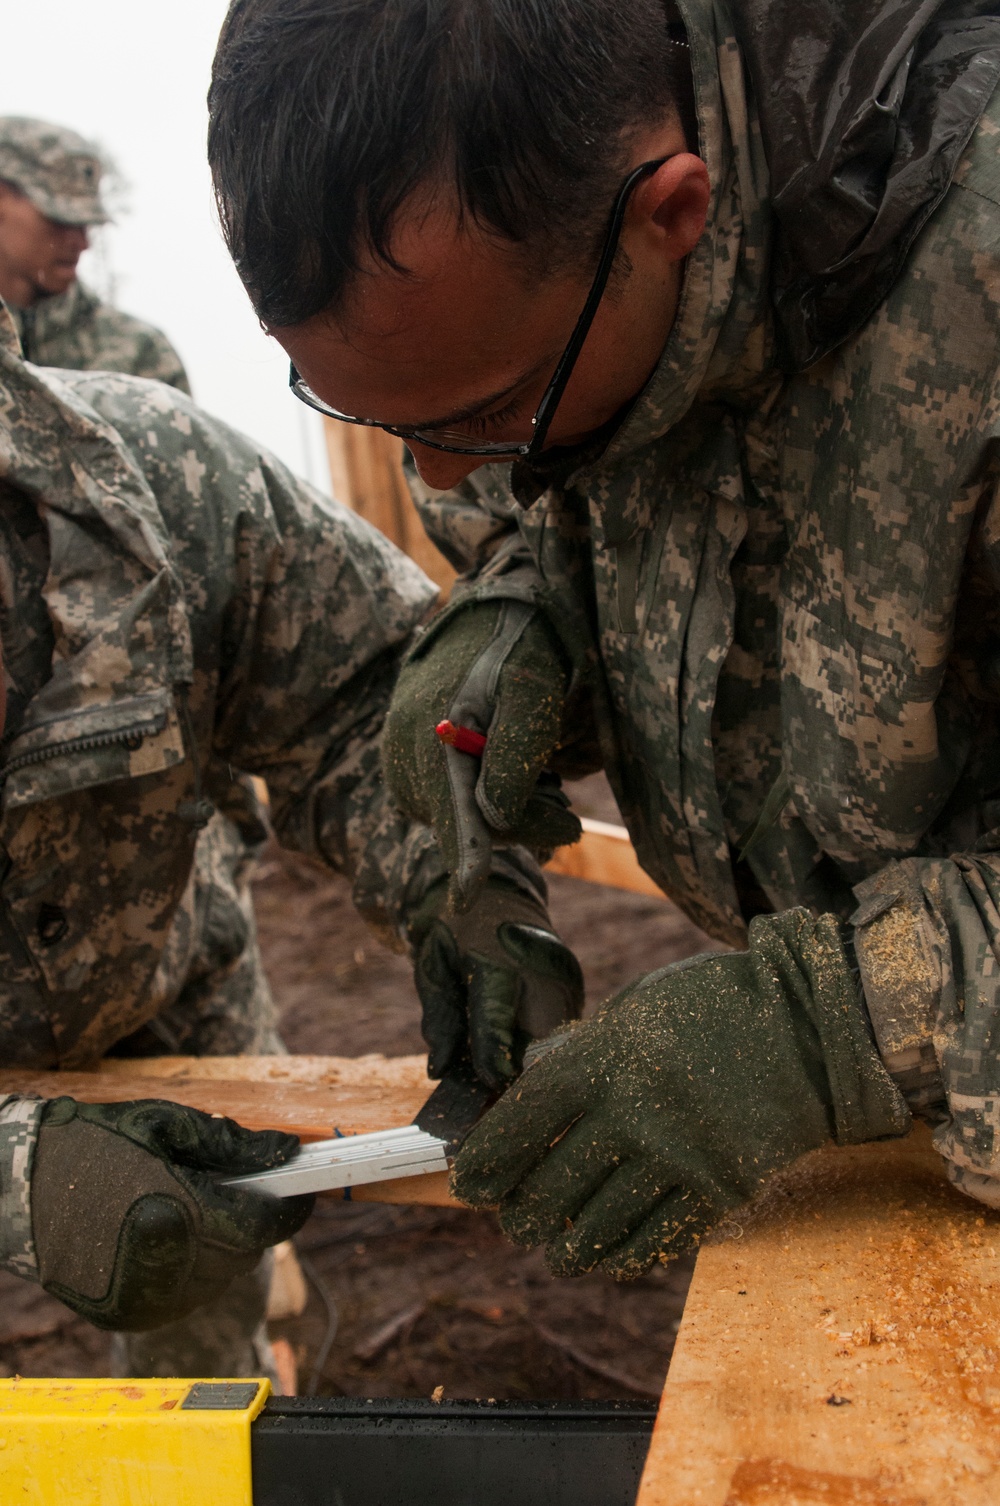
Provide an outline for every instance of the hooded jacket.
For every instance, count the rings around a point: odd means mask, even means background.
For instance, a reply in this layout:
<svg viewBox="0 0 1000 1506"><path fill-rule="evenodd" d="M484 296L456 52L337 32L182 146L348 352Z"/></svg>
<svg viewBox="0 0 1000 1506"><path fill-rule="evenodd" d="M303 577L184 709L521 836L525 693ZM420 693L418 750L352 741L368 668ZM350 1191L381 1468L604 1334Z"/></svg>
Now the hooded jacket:
<svg viewBox="0 0 1000 1506"><path fill-rule="evenodd" d="M189 974L192 954L201 944L195 861L200 833L226 798L235 769L267 777L276 829L283 841L352 876L357 907L401 947L409 914L441 871L429 832L409 825L385 806L380 777L377 738L401 653L436 592L422 573L365 522L296 481L278 462L165 386L122 375L39 372L22 362L12 327L0 304L0 603L8 715L0 745L0 1063L29 1068L86 1065L172 1004ZM42 1102L0 1095L0 1265L33 1274L28 1178Z"/></svg>
<svg viewBox="0 0 1000 1506"><path fill-rule="evenodd" d="M988 1105L1000 1088L1000 1054L992 1044L1000 1018L1000 863L991 831L1000 824L1000 512L995 485L1000 416L1000 100L1000 21L970 8L908 3L791 6L771 0L683 0L701 143L713 190L707 229L688 262L675 326L649 383L601 453L551 454L540 467L484 467L450 494L413 489L432 537L467 576L452 612L473 596L507 594L538 603L562 637L578 671L568 745L596 744L644 868L708 933L742 946L751 914L802 905L850 921L881 1054L915 1109L937 1120L937 1142L958 1185L1000 1206L1000 1145L994 1153Z"/></svg>

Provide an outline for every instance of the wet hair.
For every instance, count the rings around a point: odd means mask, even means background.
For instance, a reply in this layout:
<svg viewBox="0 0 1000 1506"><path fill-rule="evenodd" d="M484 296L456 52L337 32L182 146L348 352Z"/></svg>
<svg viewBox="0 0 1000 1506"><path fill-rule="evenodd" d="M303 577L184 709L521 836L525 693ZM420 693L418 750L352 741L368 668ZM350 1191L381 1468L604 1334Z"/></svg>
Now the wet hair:
<svg viewBox="0 0 1000 1506"><path fill-rule="evenodd" d="M272 327L294 325L324 310L336 310L366 255L401 271L390 251L394 219L418 187L445 187L460 215L523 251L533 270L541 275L594 262L615 190L628 169L630 143L640 128L677 115L691 121L691 82L682 27L669 21L665 0L235 0L221 31L209 95L209 152L222 228L235 264L262 321Z"/></svg>

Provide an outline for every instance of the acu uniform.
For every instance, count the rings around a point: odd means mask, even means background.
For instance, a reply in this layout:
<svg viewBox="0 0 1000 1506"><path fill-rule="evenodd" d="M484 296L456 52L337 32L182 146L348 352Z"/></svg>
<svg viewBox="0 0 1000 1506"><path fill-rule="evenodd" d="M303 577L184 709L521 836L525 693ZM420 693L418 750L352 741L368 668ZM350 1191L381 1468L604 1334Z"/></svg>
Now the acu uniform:
<svg viewBox="0 0 1000 1506"><path fill-rule="evenodd" d="M29 309L11 309L26 359L37 365L84 370L109 370L156 379L189 394L190 388L181 359L161 330L106 303L77 279L64 293L45 298Z"/></svg>
<svg viewBox="0 0 1000 1506"><path fill-rule="evenodd" d="M43 298L28 309L11 308L26 360L38 365L84 370L110 370L160 380L189 394L190 388L181 359L162 331L102 301L76 279L64 293ZM99 192L103 165L97 151L79 135L63 127L24 117L0 118L0 179L14 185L47 218L65 224L88 226L104 224L110 219Z"/></svg>
<svg viewBox="0 0 1000 1506"><path fill-rule="evenodd" d="M511 596L539 606L577 667L570 736L596 745L644 867L707 933L739 949L752 915L802 906L849 924L881 1057L912 1110L931 1118L951 1179L967 1193L1000 1207L1000 843L1000 509L996 460L1000 435L1000 123L998 22L990 7L944 7L931 25L917 6L885 8L901 31L892 89L872 83L870 100L801 99L799 90L876 75L885 58L866 37L870 10L823 11L843 68L806 69L781 92L768 79L768 59L794 55L805 20L797 5L683 0L703 155L714 191L707 229L687 264L678 317L655 374L610 439L532 467L486 465L450 494L429 493L411 477L430 534L459 568L473 572L463 599ZM906 197L928 168L935 191L907 228ZM863 177L874 159L877 193Z"/></svg>
<svg viewBox="0 0 1000 1506"><path fill-rule="evenodd" d="M250 880L254 855L267 833L266 816L247 776L238 776L196 842L193 898L196 940L183 988L170 1007L116 1047L122 1054L148 1054L166 1051L190 1054L264 1053L283 1049L274 1027L274 1006L258 952ZM37 366L118 372L160 380L188 394L190 387L180 357L160 330L103 302L77 278L63 294L43 298L28 309L10 308L25 360ZM63 127L23 117L0 119L0 177L22 191L42 214L58 222L91 226L106 223L109 217L101 196L102 160L90 143Z"/></svg>
<svg viewBox="0 0 1000 1506"><path fill-rule="evenodd" d="M198 956L211 947L234 969L254 939L237 894L205 889L200 858L213 811L230 799L232 768L267 778L278 837L353 877L356 904L384 937L401 946L409 917L442 872L432 837L385 807L377 740L400 655L436 592L420 571L363 521L295 480L279 463L163 385L129 377L34 370L21 362L11 324L3 319L0 359L0 619L8 684L8 718L0 749L0 1061L31 1068L82 1067L165 1021L169 1045L218 1051L279 1049L272 1017L227 1016L213 988L192 988ZM264 1311L261 1279L235 1284L222 1304L147 1335L128 1335L122 1367L131 1373L238 1373L260 1369L247 1344ZM31 1161L42 1104L12 1097L0 1106L0 1264L25 1276L37 1275L28 1204Z"/></svg>

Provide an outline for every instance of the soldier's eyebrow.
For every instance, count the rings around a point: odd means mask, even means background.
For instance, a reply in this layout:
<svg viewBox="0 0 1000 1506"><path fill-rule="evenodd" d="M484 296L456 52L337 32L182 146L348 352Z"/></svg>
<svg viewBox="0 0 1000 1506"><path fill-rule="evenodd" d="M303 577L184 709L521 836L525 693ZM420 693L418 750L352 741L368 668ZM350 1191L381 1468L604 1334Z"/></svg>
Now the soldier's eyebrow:
<svg viewBox="0 0 1000 1506"><path fill-rule="evenodd" d="M495 405L499 404L535 377L551 362L552 358L547 355L504 387L462 408L445 415L406 424L406 428L416 430L426 430L443 429L478 416Z"/></svg>

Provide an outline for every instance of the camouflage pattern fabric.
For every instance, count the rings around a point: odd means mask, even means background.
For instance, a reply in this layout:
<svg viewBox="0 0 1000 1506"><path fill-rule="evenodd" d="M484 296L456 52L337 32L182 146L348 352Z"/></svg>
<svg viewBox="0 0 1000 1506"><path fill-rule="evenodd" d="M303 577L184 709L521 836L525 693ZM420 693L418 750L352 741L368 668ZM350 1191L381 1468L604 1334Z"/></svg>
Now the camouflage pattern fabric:
<svg viewBox="0 0 1000 1506"><path fill-rule="evenodd" d="M79 370L108 370L156 379L189 394L189 381L179 356L161 330L107 304L77 279L63 294L46 297L28 309L10 308L26 360L38 365Z"/></svg>
<svg viewBox="0 0 1000 1506"><path fill-rule="evenodd" d="M278 1048L269 998L254 995L255 937L216 811L232 810L233 780L254 772L268 780L277 835L352 877L358 907L392 945L404 946L409 916L443 872L429 831L409 827L383 802L377 738L399 659L437 592L421 572L369 525L297 481L272 458L165 386L125 376L39 372L21 362L11 322L0 320L0 623L8 682L8 719L0 749L0 1061L34 1067L85 1066L121 1043L132 1049L152 1021L187 1050ZM33 1257L24 1212L37 1105L10 1100L0 1107L0 1259L27 1274ZM236 876L220 909L219 867ZM226 970L237 980L233 999L218 984Z"/></svg>
<svg viewBox="0 0 1000 1506"><path fill-rule="evenodd" d="M411 483L430 535L467 576L453 602L502 595L542 604L574 659L577 675L570 752L597 747L644 867L699 925L722 942L743 947L751 914L801 905L854 922L869 1008L885 1058L917 1110L934 1117L950 1173L965 1190L1000 1205L1000 800L1000 513L996 458L1000 424L1000 101L994 96L944 199L917 240L889 296L863 330L803 375L779 373L766 284L771 236L766 161L735 35L722 0L684 0L704 157L714 189L708 228L688 263L677 322L647 388L603 452L563 455L539 467L486 465L450 494L428 493L411 471Z"/></svg>
<svg viewBox="0 0 1000 1506"><path fill-rule="evenodd" d="M43 1100L5 1098L0 1104L0 1265L22 1277L38 1280L38 1269L32 1230L29 1192L31 1165L43 1108Z"/></svg>
<svg viewBox="0 0 1000 1506"><path fill-rule="evenodd" d="M168 951L182 947L184 978L176 997L149 1021L110 1048L115 1056L140 1057L167 1054L203 1055L282 1054L286 1050L279 1033L277 1013L260 954L251 885L258 846L245 840L238 825L217 810L197 839L191 876L168 942ZM246 799L256 800L251 790Z"/></svg>
<svg viewBox="0 0 1000 1506"><path fill-rule="evenodd" d="M274 1261L271 1249L252 1272L236 1277L221 1298L184 1318L147 1332L127 1332L113 1335L111 1373L131 1377L209 1377L268 1376L276 1391L280 1391L273 1352L267 1333L265 1317Z"/></svg>
<svg viewBox="0 0 1000 1506"><path fill-rule="evenodd" d="M107 222L109 216L100 196L100 184L104 166L98 148L74 131L49 122L28 117L0 117L0 179L16 186L44 216L60 223L85 226Z"/></svg>

